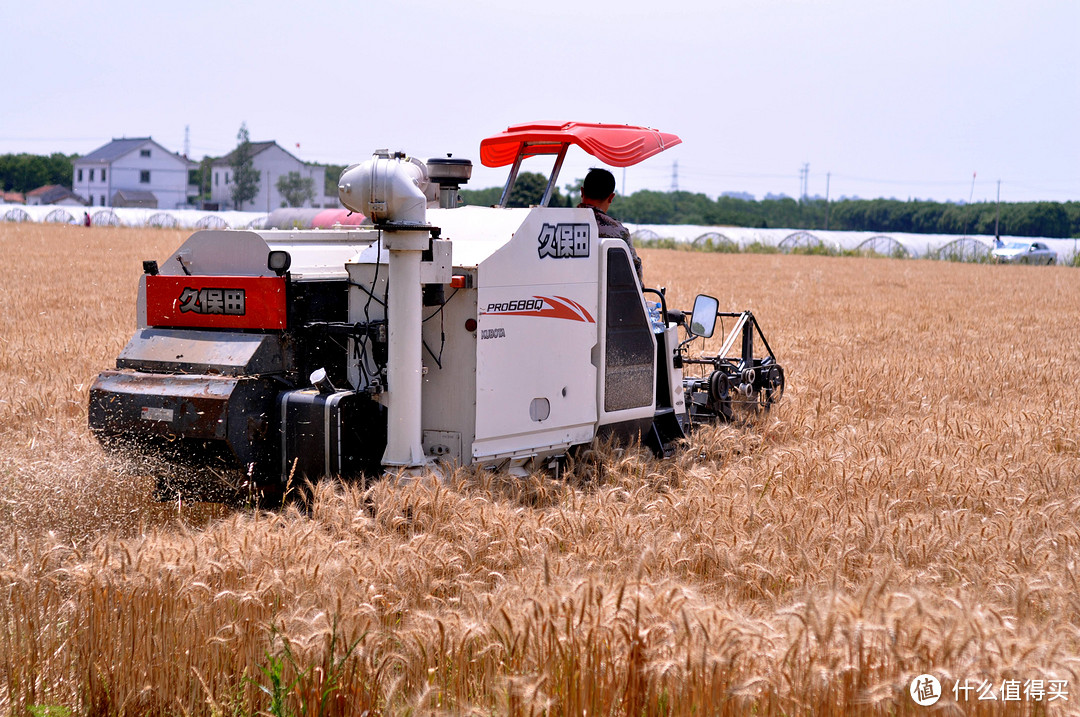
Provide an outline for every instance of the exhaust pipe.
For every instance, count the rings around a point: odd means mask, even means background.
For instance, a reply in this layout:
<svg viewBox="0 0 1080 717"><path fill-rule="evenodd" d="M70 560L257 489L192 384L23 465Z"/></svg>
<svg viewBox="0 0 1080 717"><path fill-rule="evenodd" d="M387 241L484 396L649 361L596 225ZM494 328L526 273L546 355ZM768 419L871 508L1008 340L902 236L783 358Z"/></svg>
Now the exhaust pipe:
<svg viewBox="0 0 1080 717"><path fill-rule="evenodd" d="M382 234L381 239L389 253L389 262L387 319L389 324L386 404L388 417L387 445L382 458L383 467L419 467L429 462L422 448L422 304L421 265L422 252L430 247L430 232L426 222L428 176L424 164L403 154L380 151L365 163L348 168L342 175L339 184L339 196L346 207L370 217Z"/></svg>

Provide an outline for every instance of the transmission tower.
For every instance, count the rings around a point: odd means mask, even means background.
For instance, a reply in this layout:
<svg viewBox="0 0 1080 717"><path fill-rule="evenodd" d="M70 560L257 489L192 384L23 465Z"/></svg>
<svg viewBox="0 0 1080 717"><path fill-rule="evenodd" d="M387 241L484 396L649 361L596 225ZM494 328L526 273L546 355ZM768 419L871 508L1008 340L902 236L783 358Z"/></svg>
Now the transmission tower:
<svg viewBox="0 0 1080 717"><path fill-rule="evenodd" d="M799 173L800 175L800 201L805 201L808 197L808 185L809 163L804 163Z"/></svg>
<svg viewBox="0 0 1080 717"><path fill-rule="evenodd" d="M678 179L678 162L676 159L673 163L672 173L671 190L673 192L679 192Z"/></svg>

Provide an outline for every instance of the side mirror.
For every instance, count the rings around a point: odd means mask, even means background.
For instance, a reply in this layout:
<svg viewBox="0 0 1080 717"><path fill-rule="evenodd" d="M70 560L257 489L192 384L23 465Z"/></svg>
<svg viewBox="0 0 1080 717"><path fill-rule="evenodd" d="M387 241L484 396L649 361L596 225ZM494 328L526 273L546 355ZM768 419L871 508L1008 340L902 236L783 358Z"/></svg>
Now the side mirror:
<svg viewBox="0 0 1080 717"><path fill-rule="evenodd" d="M709 338L714 332L718 309L718 299L705 295L698 295L695 300L689 328L690 333L700 337Z"/></svg>

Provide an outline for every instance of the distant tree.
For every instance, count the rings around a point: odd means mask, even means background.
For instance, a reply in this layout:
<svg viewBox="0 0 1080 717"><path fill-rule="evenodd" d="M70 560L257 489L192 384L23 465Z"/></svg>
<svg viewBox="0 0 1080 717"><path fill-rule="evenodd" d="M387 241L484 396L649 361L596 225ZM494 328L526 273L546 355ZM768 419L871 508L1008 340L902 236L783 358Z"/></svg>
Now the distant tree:
<svg viewBox="0 0 1080 717"><path fill-rule="evenodd" d="M1073 201L1064 203L1064 209L1068 218L1070 235L1075 238L1080 237L1080 202Z"/></svg>
<svg viewBox="0 0 1080 717"><path fill-rule="evenodd" d="M617 195L612 204L611 213L621 220L635 223L660 224L675 223L674 198L672 193L661 192L650 190L640 190L627 197Z"/></svg>
<svg viewBox="0 0 1080 717"><path fill-rule="evenodd" d="M211 185L211 168L212 158L208 156L204 156L195 169L188 170L188 184L193 185L198 188L198 194L188 198L188 203L194 205L199 205L204 201L208 201L210 197Z"/></svg>
<svg viewBox="0 0 1080 717"><path fill-rule="evenodd" d="M612 215L624 222L644 224L702 224L768 228L819 229L824 227L826 203L823 199L807 199L801 202L782 195L758 201L727 196L712 200L704 194L640 190L628 196L617 194L611 206ZM880 199L865 200L841 199L828 204L830 230L993 235L996 209L995 203L955 204L916 200ZM1030 202L1000 205L1000 233L1019 236L1080 237L1080 202ZM538 203L546 184L542 175L521 174L510 199L510 206L527 206ZM464 203L489 206L499 201L501 188L492 188L461 191ZM564 186L570 197L554 196L550 206L575 205L580 186L579 182Z"/></svg>
<svg viewBox="0 0 1080 717"><path fill-rule="evenodd" d="M1058 203L1048 202L1032 202L1011 205L1005 208L1002 215L1002 219L1006 224L1009 234L1022 236L1065 237L1069 236L1069 219L1065 207Z"/></svg>
<svg viewBox="0 0 1080 717"><path fill-rule="evenodd" d="M539 205L547 186L548 180L543 174L528 172L522 172L518 176L507 202L507 206L521 208ZM486 189L474 190L461 189L460 194L462 204L480 206L493 206L500 201L502 194L502 188L492 187ZM573 206L569 198L563 195L556 186L549 201L548 207L566 207Z"/></svg>
<svg viewBox="0 0 1080 717"><path fill-rule="evenodd" d="M341 165L330 164L325 165L324 196L338 197L338 185L341 175L347 167L347 165Z"/></svg>
<svg viewBox="0 0 1080 717"><path fill-rule="evenodd" d="M940 231L941 219L946 209L946 205L933 202L917 202L913 208L913 213L911 219L911 231L918 233L936 233Z"/></svg>
<svg viewBox="0 0 1080 717"><path fill-rule="evenodd" d="M489 188L474 190L461 189L459 193L462 205L485 206L492 206L498 203L501 197L502 187L489 187Z"/></svg>
<svg viewBox="0 0 1080 717"><path fill-rule="evenodd" d="M61 153L52 153L45 160L48 176L47 184L57 184L65 186L71 185L73 180L73 169L72 162L79 157L75 153L69 156Z"/></svg>
<svg viewBox="0 0 1080 717"><path fill-rule="evenodd" d="M284 199L283 206L294 207L302 207L306 201L314 200L314 189L312 177L303 177L297 172L290 172L285 175L279 177L276 183L276 188Z"/></svg>
<svg viewBox="0 0 1080 717"><path fill-rule="evenodd" d="M715 215L715 203L702 193L692 193L685 191L680 191L674 194L680 222L690 224L708 224L712 222Z"/></svg>
<svg viewBox="0 0 1080 717"><path fill-rule="evenodd" d="M554 187L548 206L551 207L564 207L564 208L576 206L577 200L571 196L564 196L560 191L558 187Z"/></svg>
<svg viewBox="0 0 1080 717"><path fill-rule="evenodd" d="M237 136L238 145L232 154L230 162L233 172L233 184L231 195L237 209L242 209L243 203L250 201L258 194L260 177L253 165L253 155L248 131L246 127L246 123L242 123Z"/></svg>
<svg viewBox="0 0 1080 717"><path fill-rule="evenodd" d="M524 172L519 174L511 190L507 203L508 207L527 207L539 204L542 198L547 185L547 178L541 174L530 172Z"/></svg>
<svg viewBox="0 0 1080 717"><path fill-rule="evenodd" d="M21 153L0 155L0 187L5 191L13 191L25 193L44 185L60 185L71 188L73 180L73 172L72 163L79 155L66 155L59 153L54 153L48 156Z"/></svg>
<svg viewBox="0 0 1080 717"><path fill-rule="evenodd" d="M199 165L199 180L200 198L204 201L209 201L211 196L212 189L211 180L213 159L208 156L204 156Z"/></svg>

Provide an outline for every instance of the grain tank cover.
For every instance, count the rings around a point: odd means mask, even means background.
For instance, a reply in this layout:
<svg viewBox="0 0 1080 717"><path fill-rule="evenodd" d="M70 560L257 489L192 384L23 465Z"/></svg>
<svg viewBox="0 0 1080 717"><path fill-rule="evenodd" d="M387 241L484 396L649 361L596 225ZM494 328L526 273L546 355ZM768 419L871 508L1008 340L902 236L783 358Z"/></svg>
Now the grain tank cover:
<svg viewBox="0 0 1080 717"><path fill-rule="evenodd" d="M348 276L344 266L347 260L375 241L375 234L365 229L351 228L347 230L203 230L192 235L160 266L161 275L180 276L196 275L217 276L274 276L267 266L268 253L273 250L288 251L291 257L291 274L295 280L345 280Z"/></svg>

